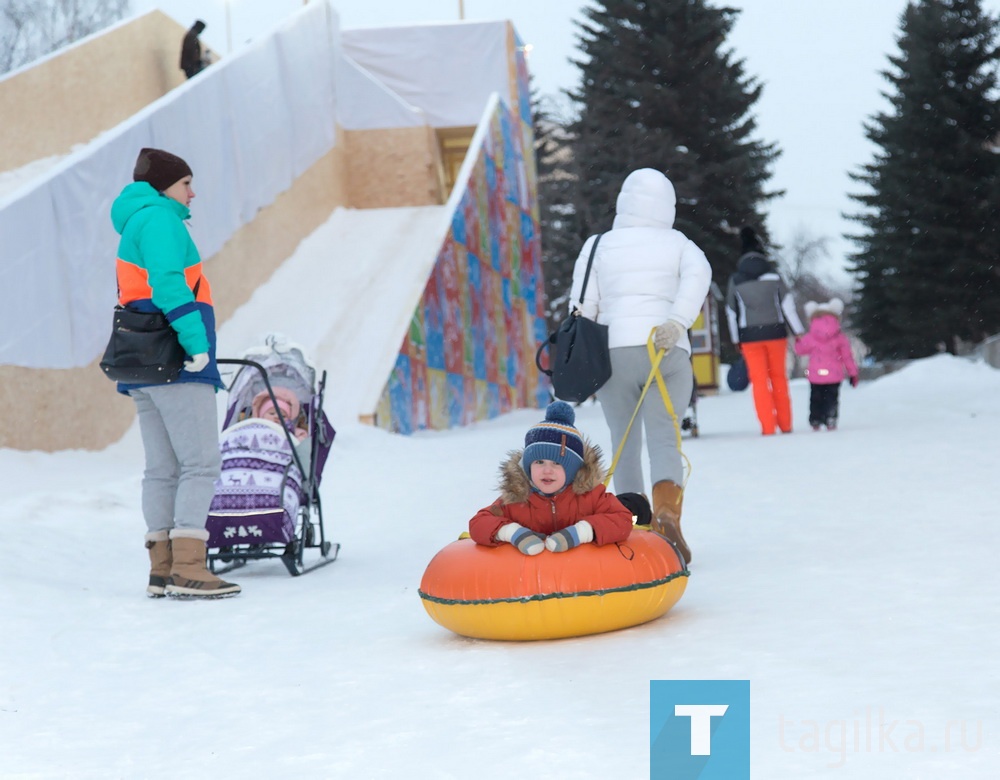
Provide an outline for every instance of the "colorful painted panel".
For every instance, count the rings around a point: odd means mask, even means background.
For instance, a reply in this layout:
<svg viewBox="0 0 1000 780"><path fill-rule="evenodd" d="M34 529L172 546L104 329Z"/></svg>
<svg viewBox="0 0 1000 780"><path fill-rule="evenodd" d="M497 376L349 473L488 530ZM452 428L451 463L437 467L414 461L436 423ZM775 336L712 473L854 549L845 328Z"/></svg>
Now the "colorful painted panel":
<svg viewBox="0 0 1000 780"><path fill-rule="evenodd" d="M499 103L476 154L475 163L451 222L451 227L413 317L394 370L379 402L376 422L380 427L406 434L423 429L443 429L493 417L521 406L542 407L549 399L549 385L534 365L536 347L546 335L544 288L539 237L530 115L525 109L528 86L521 51L515 53L518 95L515 115Z"/></svg>

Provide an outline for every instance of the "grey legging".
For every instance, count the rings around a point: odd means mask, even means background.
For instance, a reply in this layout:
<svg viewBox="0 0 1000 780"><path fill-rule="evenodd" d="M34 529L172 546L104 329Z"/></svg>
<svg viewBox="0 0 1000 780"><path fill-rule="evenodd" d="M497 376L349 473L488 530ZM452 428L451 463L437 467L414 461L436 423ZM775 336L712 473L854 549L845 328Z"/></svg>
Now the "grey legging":
<svg viewBox="0 0 1000 780"><path fill-rule="evenodd" d="M212 385L200 383L179 383L134 389L129 392L137 406L140 429L146 457L146 466L142 484L142 510L149 532L174 529L204 530L208 512L214 493L214 484L221 471L221 455L219 449L215 389Z"/></svg>
<svg viewBox="0 0 1000 780"><path fill-rule="evenodd" d="M681 485L683 478L683 464L677 444L677 434L654 379L634 423L613 476L615 493L636 492L650 494L644 489L641 462L642 429L644 426L650 464L651 485L663 480L669 480ZM621 441L651 369L647 346L614 347L611 351L612 377L597 393L612 439L612 457ZM660 361L660 369L679 423L691 399L694 379L689 354L681 348L674 348Z"/></svg>

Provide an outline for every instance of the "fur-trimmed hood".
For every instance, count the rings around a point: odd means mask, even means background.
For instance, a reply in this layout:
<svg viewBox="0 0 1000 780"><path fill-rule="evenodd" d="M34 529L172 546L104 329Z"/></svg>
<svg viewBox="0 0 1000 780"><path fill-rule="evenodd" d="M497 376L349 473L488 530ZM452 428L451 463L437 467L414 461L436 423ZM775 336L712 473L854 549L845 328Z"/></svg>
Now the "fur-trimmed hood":
<svg viewBox="0 0 1000 780"><path fill-rule="evenodd" d="M807 318L810 318L824 314L831 314L838 318L842 317L844 309L844 302L840 299L835 297L826 302L808 301L804 306L804 312Z"/></svg>
<svg viewBox="0 0 1000 780"><path fill-rule="evenodd" d="M517 503L526 501L532 493L530 480L521 466L523 449L510 451L500 467L498 489L505 504ZM578 496L590 491L602 483L606 473L601 462L602 454L599 447L584 439L584 459L569 488Z"/></svg>

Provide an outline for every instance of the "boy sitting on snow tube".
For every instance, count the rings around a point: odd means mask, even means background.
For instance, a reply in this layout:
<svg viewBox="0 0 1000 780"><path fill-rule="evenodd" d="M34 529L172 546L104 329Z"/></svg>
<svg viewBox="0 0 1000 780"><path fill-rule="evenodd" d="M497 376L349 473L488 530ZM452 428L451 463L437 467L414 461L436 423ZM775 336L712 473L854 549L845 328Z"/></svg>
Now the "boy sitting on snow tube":
<svg viewBox="0 0 1000 780"><path fill-rule="evenodd" d="M544 420L527 431L524 450L511 452L500 468L500 497L489 506L479 511L469 522L469 534L477 544L492 547L508 542L525 555L536 555L547 549L551 552L564 552L582 544L594 543L600 545L625 541L633 528L632 514L616 497L605 490L599 449L584 440L574 425L575 413L568 403L557 401L548 406Z"/></svg>

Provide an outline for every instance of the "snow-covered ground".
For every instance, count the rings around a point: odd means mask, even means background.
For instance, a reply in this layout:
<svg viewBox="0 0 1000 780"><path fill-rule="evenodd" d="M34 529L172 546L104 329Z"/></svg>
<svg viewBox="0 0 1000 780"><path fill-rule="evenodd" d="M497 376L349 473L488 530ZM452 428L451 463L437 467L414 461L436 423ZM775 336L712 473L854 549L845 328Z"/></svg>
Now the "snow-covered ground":
<svg viewBox="0 0 1000 780"><path fill-rule="evenodd" d="M358 425L329 410L338 431L322 488L329 532L344 547L335 565L292 579L278 562L253 563L235 578L245 589L238 598L204 603L146 599L139 496L142 453L135 429L105 452L0 453L7 488L0 509L0 778L507 778L646 778L650 679L747 679L751 680L753 777L768 780L812 778L994 778L1000 762L996 644L999 638L995 473L1000 373L983 365L942 355L842 394L841 431L814 433L805 425L808 385L792 382L797 431L791 436L759 437L749 394L724 394L699 401L700 438L684 440L693 468L685 505L685 531L695 553L687 593L666 617L643 626L600 636L536 643L480 642L455 636L427 618L416 591L426 564L494 494L497 463L542 413L528 409L464 429L400 437ZM612 447L598 406L580 407L577 422L607 453Z"/></svg>

